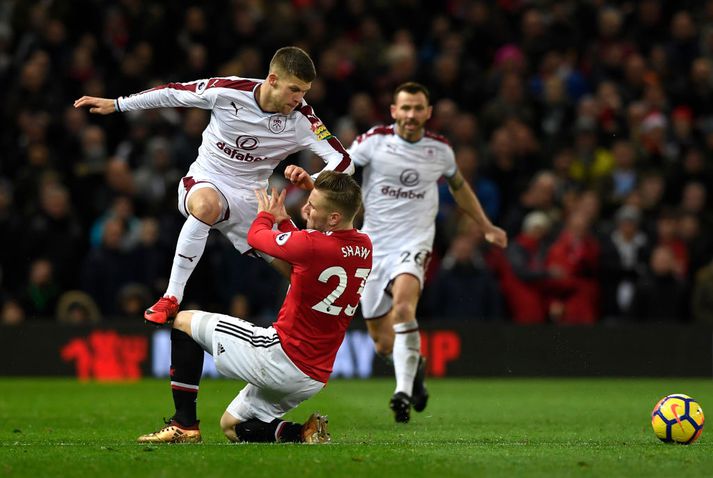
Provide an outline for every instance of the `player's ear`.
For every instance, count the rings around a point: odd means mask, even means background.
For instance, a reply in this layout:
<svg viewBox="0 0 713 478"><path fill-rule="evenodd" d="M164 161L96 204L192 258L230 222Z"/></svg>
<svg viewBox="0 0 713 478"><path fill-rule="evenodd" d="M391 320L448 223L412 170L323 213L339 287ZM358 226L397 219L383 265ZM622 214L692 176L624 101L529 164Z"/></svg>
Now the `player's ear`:
<svg viewBox="0 0 713 478"><path fill-rule="evenodd" d="M268 83L271 87L275 87L277 85L278 79L278 75L274 72L270 72L267 77L267 81Z"/></svg>
<svg viewBox="0 0 713 478"><path fill-rule="evenodd" d="M392 119L396 119L396 114L397 108L395 104L391 104L390 107L390 111Z"/></svg>
<svg viewBox="0 0 713 478"><path fill-rule="evenodd" d="M341 221L343 216L340 212L336 211L329 213L328 219L328 223L330 227L334 227L338 225Z"/></svg>
<svg viewBox="0 0 713 478"><path fill-rule="evenodd" d="M427 113L427 120L431 118L433 109L433 106L428 106Z"/></svg>

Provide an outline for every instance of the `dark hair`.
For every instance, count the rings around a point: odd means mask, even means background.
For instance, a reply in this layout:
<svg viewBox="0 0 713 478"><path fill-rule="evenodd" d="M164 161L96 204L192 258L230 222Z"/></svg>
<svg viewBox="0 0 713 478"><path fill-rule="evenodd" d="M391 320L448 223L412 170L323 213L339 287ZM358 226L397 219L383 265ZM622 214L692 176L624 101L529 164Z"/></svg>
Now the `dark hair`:
<svg viewBox="0 0 713 478"><path fill-rule="evenodd" d="M303 50L297 47L291 46L278 49L271 60L269 68L271 72L278 70L293 76L305 82L310 83L316 78L316 72L314 64L309 55Z"/></svg>
<svg viewBox="0 0 713 478"><path fill-rule="evenodd" d="M396 103L396 98L398 94L402 91L411 94L423 93L427 101L430 105L430 93L428 89L423 85L419 83L415 82L407 82L401 84L395 89L393 99L394 103Z"/></svg>
<svg viewBox="0 0 713 478"><path fill-rule="evenodd" d="M322 171L315 181L314 188L324 194L331 207L335 208L351 221L360 209L362 203L360 186L350 175L333 171Z"/></svg>

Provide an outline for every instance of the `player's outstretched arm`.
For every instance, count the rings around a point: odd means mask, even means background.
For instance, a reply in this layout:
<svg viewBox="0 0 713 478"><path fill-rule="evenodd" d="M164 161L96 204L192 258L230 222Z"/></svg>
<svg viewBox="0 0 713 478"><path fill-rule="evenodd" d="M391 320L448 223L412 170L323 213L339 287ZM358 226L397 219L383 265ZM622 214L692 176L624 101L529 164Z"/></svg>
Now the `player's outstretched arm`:
<svg viewBox="0 0 713 478"><path fill-rule="evenodd" d="M491 243L503 248L507 246L508 240L506 232L502 229L492 224L483 209L477 197L470 186L465 181L459 170L448 180L449 188L457 204L473 219L474 219L482 231L486 240Z"/></svg>
<svg viewBox="0 0 713 478"><path fill-rule="evenodd" d="M115 100L106 98L101 98L88 96L84 96L74 101L74 107L76 108L89 107L89 112L96 114L107 115L115 112Z"/></svg>

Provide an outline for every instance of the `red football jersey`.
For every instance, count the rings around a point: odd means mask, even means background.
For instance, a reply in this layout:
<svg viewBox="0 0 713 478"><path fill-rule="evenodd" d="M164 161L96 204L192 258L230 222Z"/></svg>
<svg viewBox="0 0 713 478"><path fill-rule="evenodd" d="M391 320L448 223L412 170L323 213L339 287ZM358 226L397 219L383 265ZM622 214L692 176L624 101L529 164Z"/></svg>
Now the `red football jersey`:
<svg viewBox="0 0 713 478"><path fill-rule="evenodd" d="M273 231L274 218L270 213L260 212L248 232L248 243L254 248L292 264L290 286L274 326L279 336L284 351L297 367L313 379L327 383L338 350L344 338L346 330L356 311L365 282L372 266L372 243L367 235L355 229L327 232L297 229L289 220L280 224L280 231Z"/></svg>

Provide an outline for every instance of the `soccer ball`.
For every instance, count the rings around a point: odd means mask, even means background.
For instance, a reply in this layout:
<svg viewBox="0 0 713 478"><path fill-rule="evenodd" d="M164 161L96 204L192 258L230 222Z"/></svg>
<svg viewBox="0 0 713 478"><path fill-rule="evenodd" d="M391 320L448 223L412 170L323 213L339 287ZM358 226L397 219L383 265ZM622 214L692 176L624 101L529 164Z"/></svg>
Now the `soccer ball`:
<svg viewBox="0 0 713 478"><path fill-rule="evenodd" d="M672 394L661 399L655 406L651 415L651 421L654 432L659 439L665 442L674 442L682 444L690 444L696 441L702 433L704 422L704 414L699 404L692 398L684 394Z"/></svg>

